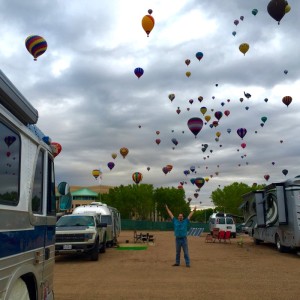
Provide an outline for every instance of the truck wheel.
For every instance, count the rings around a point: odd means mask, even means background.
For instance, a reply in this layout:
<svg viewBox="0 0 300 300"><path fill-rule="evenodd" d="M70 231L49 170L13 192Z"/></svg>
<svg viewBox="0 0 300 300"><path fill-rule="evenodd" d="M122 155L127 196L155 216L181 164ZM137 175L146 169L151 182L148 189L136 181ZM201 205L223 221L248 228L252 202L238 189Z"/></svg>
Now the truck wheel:
<svg viewBox="0 0 300 300"><path fill-rule="evenodd" d="M14 284L14 285L8 298L8 300L20 299L21 300L30 300L29 294L26 283L20 278L18 278Z"/></svg>
<svg viewBox="0 0 300 300"><path fill-rule="evenodd" d="M283 246L281 243L281 242L280 238L278 234L276 234L275 239L276 247L279 252L283 253L287 251L287 247Z"/></svg>
<svg viewBox="0 0 300 300"><path fill-rule="evenodd" d="M106 238L105 238L101 245L100 252L101 253L105 253L106 251Z"/></svg>
<svg viewBox="0 0 300 300"><path fill-rule="evenodd" d="M91 253L91 260L94 261L98 261L99 257L99 241L97 240L93 249Z"/></svg>

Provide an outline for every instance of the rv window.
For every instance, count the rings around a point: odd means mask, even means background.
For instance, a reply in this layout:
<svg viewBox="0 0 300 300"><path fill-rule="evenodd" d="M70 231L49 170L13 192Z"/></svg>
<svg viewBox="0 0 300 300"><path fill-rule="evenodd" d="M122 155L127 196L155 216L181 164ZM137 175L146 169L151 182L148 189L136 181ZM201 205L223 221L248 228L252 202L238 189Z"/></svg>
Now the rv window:
<svg viewBox="0 0 300 300"><path fill-rule="evenodd" d="M56 211L56 207L55 190L55 183L54 168L54 164L52 159L49 155L48 160L48 181L47 200L47 215L55 215Z"/></svg>
<svg viewBox="0 0 300 300"><path fill-rule="evenodd" d="M106 223L108 225L112 225L112 219L110 215L101 215L101 221L102 223Z"/></svg>
<svg viewBox="0 0 300 300"><path fill-rule="evenodd" d="M20 154L21 144L19 135L15 132L2 123L0 122L0 204L12 205L16 206L19 201L19 191L20 169Z"/></svg>
<svg viewBox="0 0 300 300"><path fill-rule="evenodd" d="M42 214L43 206L43 179L44 163L43 165L44 159L44 152L40 151L38 157L36 165L34 181L33 185L32 196L32 211L37 214Z"/></svg>
<svg viewBox="0 0 300 300"><path fill-rule="evenodd" d="M218 218L218 224L225 224L225 218L221 217L223 218Z"/></svg>
<svg viewBox="0 0 300 300"><path fill-rule="evenodd" d="M231 218L226 218L226 224L234 224L233 219Z"/></svg>

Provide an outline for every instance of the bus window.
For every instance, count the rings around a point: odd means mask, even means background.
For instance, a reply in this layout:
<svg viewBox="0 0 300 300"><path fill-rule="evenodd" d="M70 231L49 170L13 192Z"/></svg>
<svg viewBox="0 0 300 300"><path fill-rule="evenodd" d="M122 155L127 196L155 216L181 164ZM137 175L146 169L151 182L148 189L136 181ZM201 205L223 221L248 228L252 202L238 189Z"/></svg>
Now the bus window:
<svg viewBox="0 0 300 300"><path fill-rule="evenodd" d="M38 157L35 172L33 187L32 196L32 209L33 213L38 214L42 214L43 210L43 179L44 163L43 165L44 159L44 152L40 150Z"/></svg>
<svg viewBox="0 0 300 300"><path fill-rule="evenodd" d="M19 201L19 192L20 170L20 151L21 147L20 138L18 134L17 134L1 122L0 123L0 204L16 206Z"/></svg>

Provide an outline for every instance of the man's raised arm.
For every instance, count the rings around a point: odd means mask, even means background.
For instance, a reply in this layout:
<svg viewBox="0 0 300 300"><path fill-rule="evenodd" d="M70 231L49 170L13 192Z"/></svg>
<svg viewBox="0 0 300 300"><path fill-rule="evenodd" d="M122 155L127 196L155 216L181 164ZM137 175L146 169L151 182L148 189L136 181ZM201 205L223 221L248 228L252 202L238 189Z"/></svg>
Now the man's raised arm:
<svg viewBox="0 0 300 300"><path fill-rule="evenodd" d="M195 211L196 211L196 207L195 206L194 210L192 210L188 216L189 221L190 219Z"/></svg>
<svg viewBox="0 0 300 300"><path fill-rule="evenodd" d="M175 218L174 217L172 213L168 207L169 206L165 205L167 211L171 219Z"/></svg>

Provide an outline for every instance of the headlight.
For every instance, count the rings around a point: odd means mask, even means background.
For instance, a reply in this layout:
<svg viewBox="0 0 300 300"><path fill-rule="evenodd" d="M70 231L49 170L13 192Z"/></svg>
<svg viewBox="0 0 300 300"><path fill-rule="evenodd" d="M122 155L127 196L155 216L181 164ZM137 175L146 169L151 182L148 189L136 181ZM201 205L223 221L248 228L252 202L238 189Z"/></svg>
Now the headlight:
<svg viewBox="0 0 300 300"><path fill-rule="evenodd" d="M89 234L85 234L85 239L86 241L92 239L93 239L93 233L87 233Z"/></svg>

